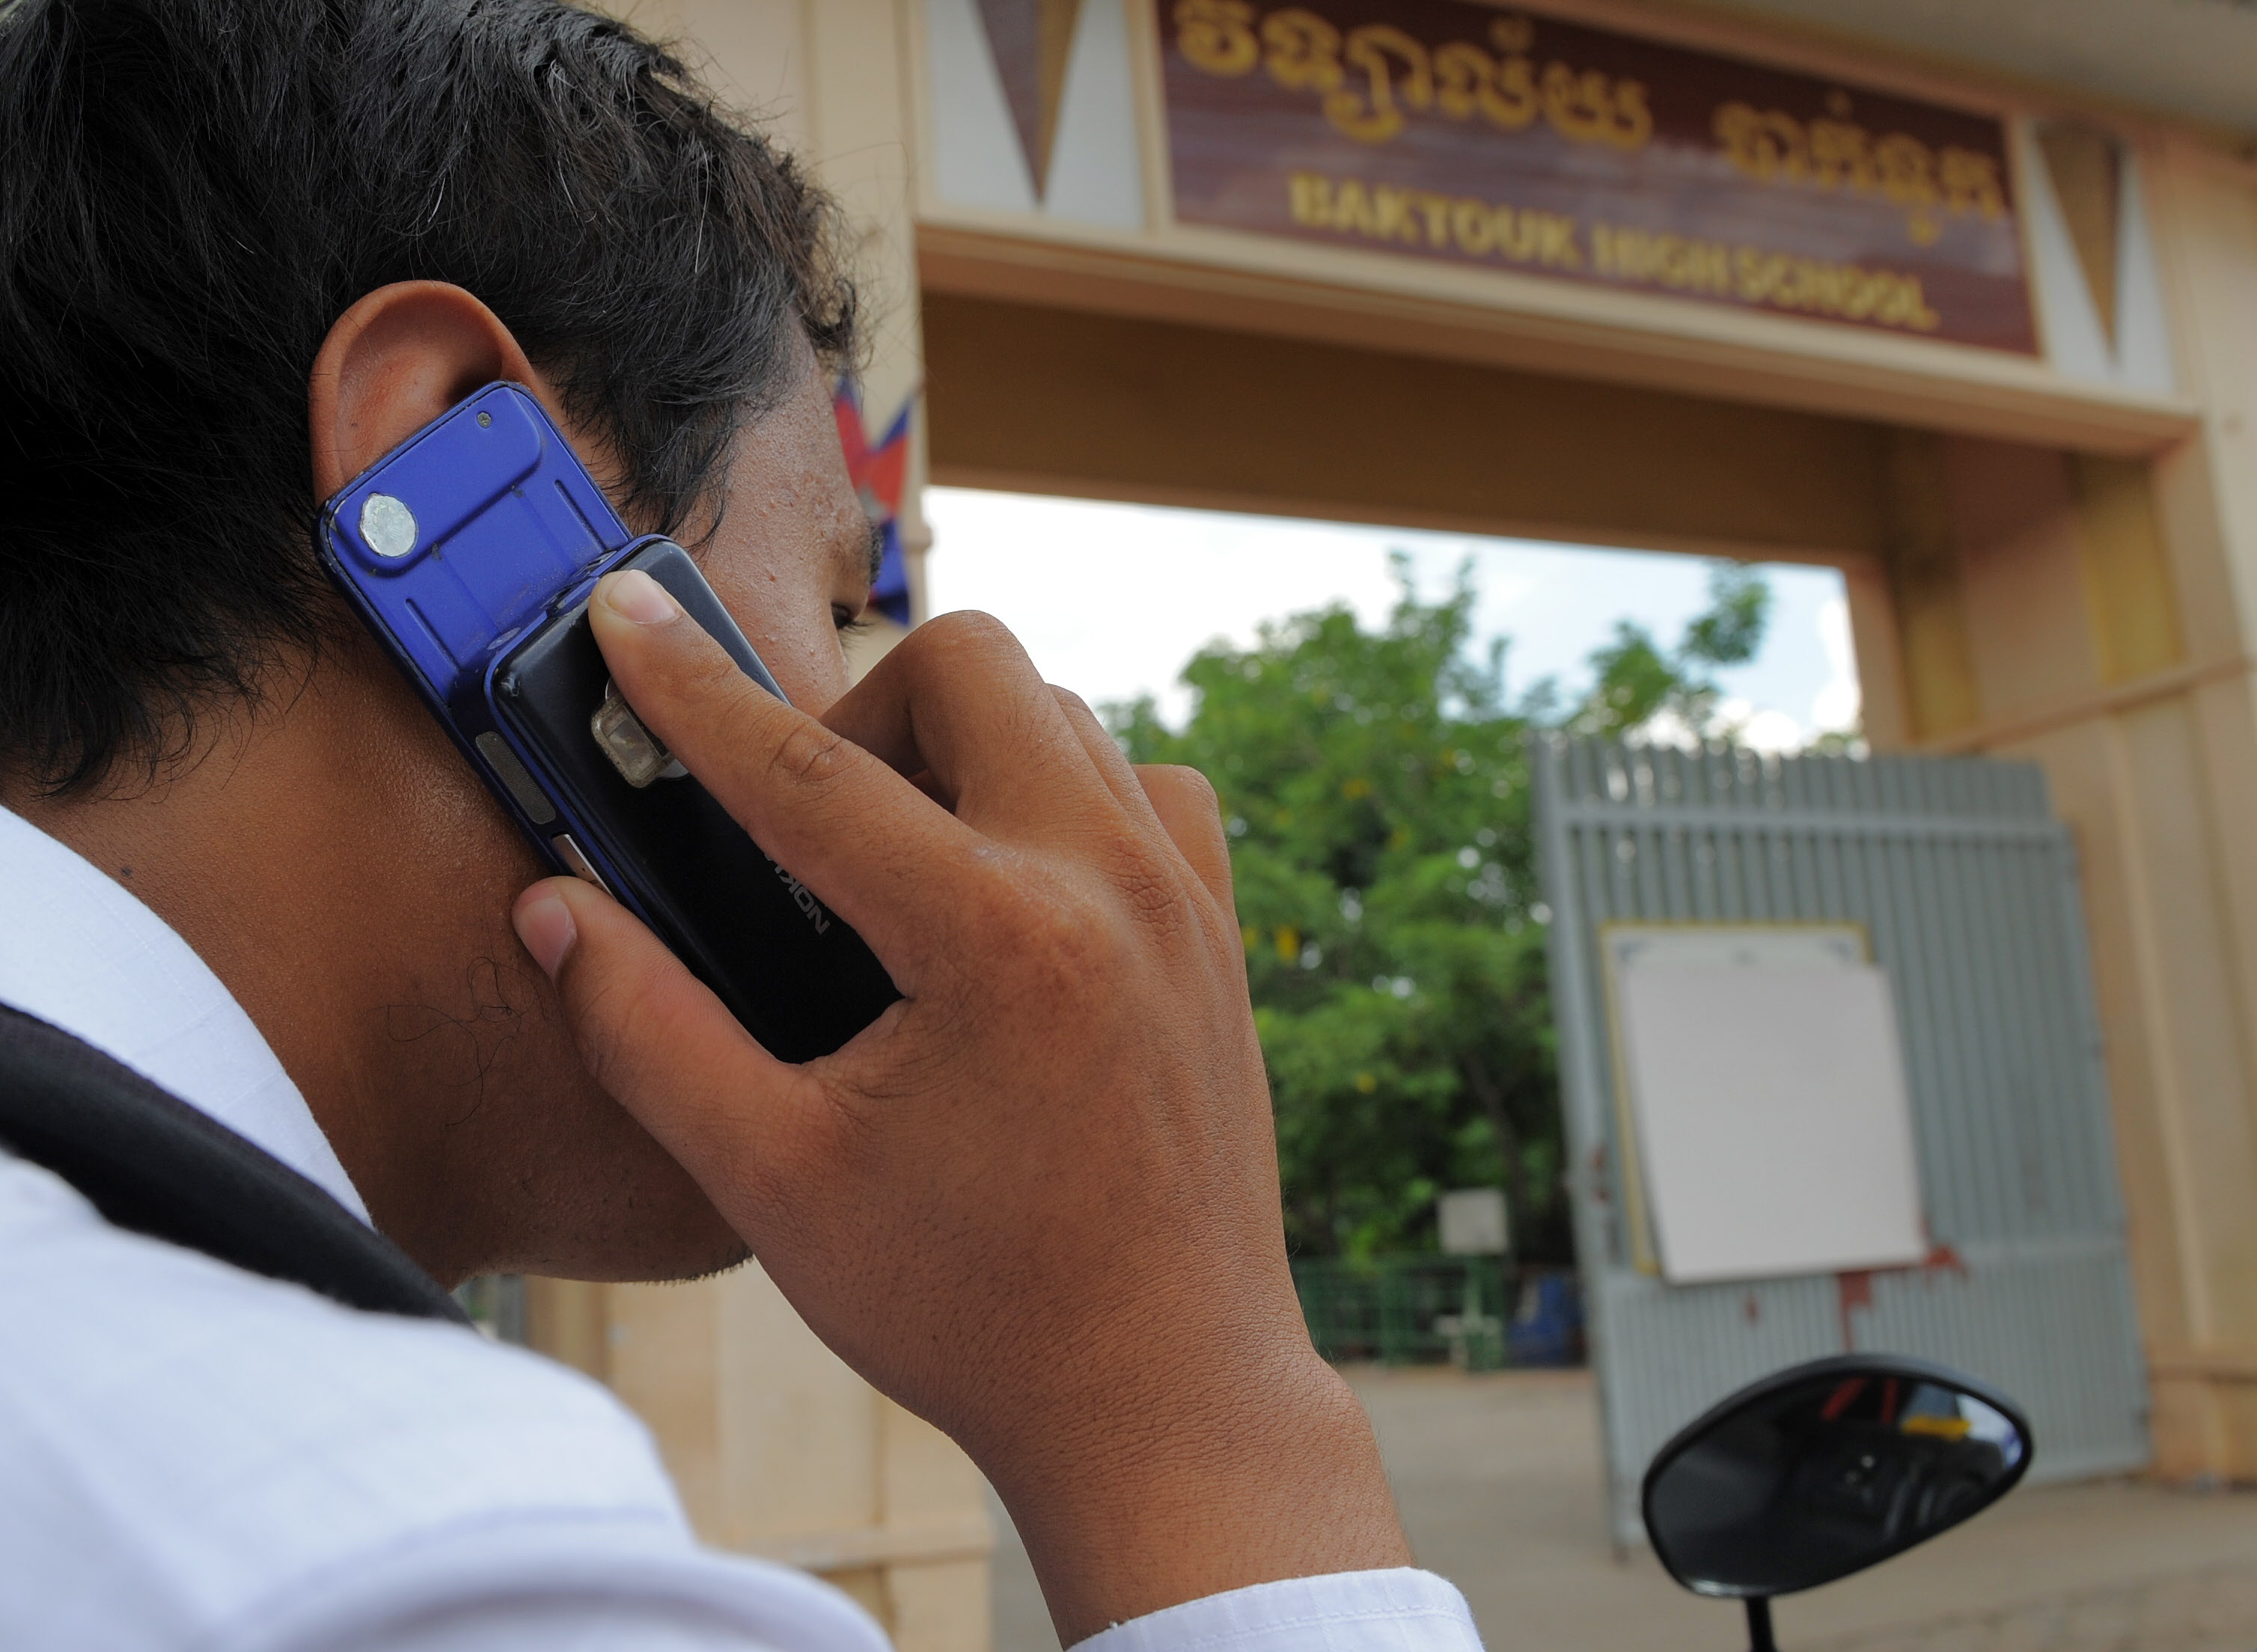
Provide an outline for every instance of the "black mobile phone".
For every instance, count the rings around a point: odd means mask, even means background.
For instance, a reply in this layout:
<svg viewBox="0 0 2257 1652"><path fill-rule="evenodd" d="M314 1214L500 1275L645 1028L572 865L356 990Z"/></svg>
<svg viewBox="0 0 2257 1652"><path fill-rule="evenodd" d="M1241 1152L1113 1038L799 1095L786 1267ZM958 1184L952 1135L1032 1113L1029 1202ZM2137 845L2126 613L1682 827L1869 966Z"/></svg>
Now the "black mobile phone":
<svg viewBox="0 0 2257 1652"><path fill-rule="evenodd" d="M316 525L316 551L326 570L548 864L602 886L651 928L773 1055L795 1063L832 1052L900 996L868 946L811 891L768 858L710 794L662 750L613 688L587 620L587 602L598 578L617 568L639 568L658 580L757 684L785 696L685 551L663 537L633 538L537 402L519 386L497 383L470 397L387 455L328 502Z"/></svg>
<svg viewBox="0 0 2257 1652"><path fill-rule="evenodd" d="M493 671L492 702L504 726L530 757L548 791L587 834L580 846L598 874L606 865L631 886L649 922L774 1055L796 1062L833 1051L900 995L868 947L794 876L760 851L733 818L648 735L612 688L582 600L507 650ZM647 572L769 693L782 694L686 553L671 540L649 541L618 565Z"/></svg>

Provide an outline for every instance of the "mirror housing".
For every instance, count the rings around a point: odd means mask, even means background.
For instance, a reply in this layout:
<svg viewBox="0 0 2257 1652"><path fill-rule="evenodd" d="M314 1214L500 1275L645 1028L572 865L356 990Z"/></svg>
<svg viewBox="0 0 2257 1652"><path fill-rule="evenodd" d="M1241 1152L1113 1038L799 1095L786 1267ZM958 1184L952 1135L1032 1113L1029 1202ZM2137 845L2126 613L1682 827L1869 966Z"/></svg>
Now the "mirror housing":
<svg viewBox="0 0 2257 1652"><path fill-rule="evenodd" d="M1820 1359L1771 1375L1729 1397L1678 1433L1656 1456L1644 1479L1641 1507L1649 1538L1664 1566L1682 1586L1706 1596L1760 1599L1813 1587L1870 1567L1958 1524L2004 1496L2024 1475L2033 1457L2030 1424L2011 1400L1983 1382L1929 1362L1886 1355L1851 1355Z"/></svg>

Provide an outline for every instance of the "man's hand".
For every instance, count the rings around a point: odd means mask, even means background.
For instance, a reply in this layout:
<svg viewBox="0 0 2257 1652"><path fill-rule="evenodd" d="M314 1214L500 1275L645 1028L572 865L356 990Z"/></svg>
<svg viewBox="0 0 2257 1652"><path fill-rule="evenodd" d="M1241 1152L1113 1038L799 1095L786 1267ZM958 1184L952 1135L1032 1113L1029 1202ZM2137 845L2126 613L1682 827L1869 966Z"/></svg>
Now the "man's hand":
<svg viewBox="0 0 2257 1652"><path fill-rule="evenodd" d="M613 678L643 719L763 847L865 936L905 997L836 1055L797 1067L773 1060L635 919L590 886L559 878L528 890L515 914L527 948L556 978L591 1071L691 1173L816 1332L872 1383L952 1434L990 1476L1027 1543L1063 1641L1193 1597L1275 1578L1406 1564L1407 1554L1367 1422L1350 1392L1311 1350L1284 1257L1267 1084L1247 994L1225 843L1211 789L1191 770L1133 768L1081 702L1044 685L1011 636L983 616L951 616L918 629L819 722L760 691L646 575L606 579L590 611Z"/></svg>

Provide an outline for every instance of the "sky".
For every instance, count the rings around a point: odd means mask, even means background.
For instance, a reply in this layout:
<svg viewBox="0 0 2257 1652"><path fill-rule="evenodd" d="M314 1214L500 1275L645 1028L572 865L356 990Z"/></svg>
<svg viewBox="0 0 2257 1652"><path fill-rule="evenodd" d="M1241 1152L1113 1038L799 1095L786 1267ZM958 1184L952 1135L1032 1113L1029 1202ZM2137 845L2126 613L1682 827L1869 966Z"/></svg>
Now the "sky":
<svg viewBox="0 0 2257 1652"><path fill-rule="evenodd" d="M1707 563L1693 557L1437 533L933 487L923 495L935 543L926 564L930 612L984 609L1014 630L1044 676L1097 704L1153 694L1170 724L1181 726L1190 695L1176 681L1185 663L1213 638L1249 644L1260 622L1341 601L1369 625L1382 621L1396 599L1389 553L1406 552L1421 596L1439 597L1469 558L1478 593L1478 639L1507 636L1507 690L1516 697L1548 675L1571 697L1591 681L1587 659L1625 618L1647 627L1665 646L1676 644L1686 621L1706 607ZM1747 744L1787 749L1853 722L1858 704L1842 579L1834 569L1779 565L1765 569L1774 596L1766 641L1755 661L1718 674L1728 717L1743 724Z"/></svg>

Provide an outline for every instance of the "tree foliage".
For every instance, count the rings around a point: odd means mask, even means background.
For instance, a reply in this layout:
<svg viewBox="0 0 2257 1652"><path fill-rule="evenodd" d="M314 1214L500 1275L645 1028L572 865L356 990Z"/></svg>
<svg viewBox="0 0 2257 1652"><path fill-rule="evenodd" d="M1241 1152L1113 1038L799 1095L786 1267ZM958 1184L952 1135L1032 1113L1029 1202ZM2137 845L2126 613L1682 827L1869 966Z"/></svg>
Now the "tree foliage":
<svg viewBox="0 0 2257 1652"><path fill-rule="evenodd" d="M1592 659L1598 678L1580 702L1563 706L1547 682L1515 703L1505 694L1502 640L1477 659L1470 646L1475 592L1465 574L1442 601L1419 602L1397 563L1404 592L1386 624L1370 631L1339 606L1265 624L1254 647L1210 646L1185 668L1195 708L1182 730L1169 729L1149 698L1107 710L1115 734L1136 761L1189 763L1210 777L1223 801L1253 999L1273 1091L1289 1237L1301 1252L1365 1253L1431 1245L1433 1198L1443 1188L1495 1184L1506 1190L1517 1252L1528 1260L1566 1260L1570 1253L1551 1017L1529 808L1528 738L1543 728L1620 733L1669 715L1702 731L1714 724L1713 667L1752 658L1765 629L1769 592L1758 574L1725 565L1712 577L1712 604L1671 651L1628 624Z"/></svg>
<svg viewBox="0 0 2257 1652"><path fill-rule="evenodd" d="M1644 731L1665 718L1674 731L1704 736L1716 731L1719 688L1712 674L1715 667L1747 663L1756 656L1768 624L1772 592L1758 571L1744 564L1712 563L1709 575L1709 609L1689 622L1677 650L1666 653L1648 632L1627 620L1617 623L1615 639L1589 656L1596 681L1568 721L1571 732L1617 736Z"/></svg>

